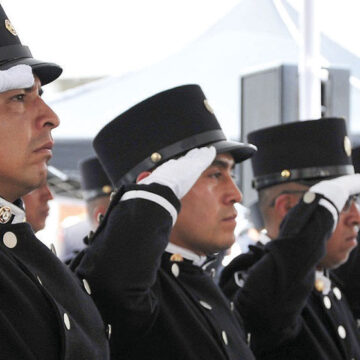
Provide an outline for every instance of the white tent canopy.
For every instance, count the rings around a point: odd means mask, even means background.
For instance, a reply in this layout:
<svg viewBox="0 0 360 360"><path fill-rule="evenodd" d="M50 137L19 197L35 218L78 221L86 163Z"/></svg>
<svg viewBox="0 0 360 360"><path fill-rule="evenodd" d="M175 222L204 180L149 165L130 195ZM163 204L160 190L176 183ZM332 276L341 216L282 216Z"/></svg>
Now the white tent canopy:
<svg viewBox="0 0 360 360"><path fill-rule="evenodd" d="M179 53L157 64L143 70L120 77L109 77L63 92L48 102L61 118L62 125L54 131L55 138L93 138L106 123L136 103L157 92L186 83L197 83L201 85L225 132L232 139L240 137L240 92L240 76L253 70L284 63L297 64L299 50L297 40L298 16L295 10L284 0L243 0L231 12L202 36ZM322 40L321 54L325 60L324 66L341 66L350 69L353 76L360 78L360 65L359 58L324 36ZM352 99L360 103L360 93L354 88ZM360 126L351 121L351 128L355 131L360 130ZM355 104L353 111L358 109Z"/></svg>

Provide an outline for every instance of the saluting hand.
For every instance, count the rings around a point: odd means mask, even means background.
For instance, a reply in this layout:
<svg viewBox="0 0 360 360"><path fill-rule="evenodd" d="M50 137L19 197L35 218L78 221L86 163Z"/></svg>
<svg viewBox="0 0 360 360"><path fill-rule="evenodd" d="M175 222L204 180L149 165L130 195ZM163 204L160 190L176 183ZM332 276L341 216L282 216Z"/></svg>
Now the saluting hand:
<svg viewBox="0 0 360 360"><path fill-rule="evenodd" d="M338 212L341 212L346 202L351 195L360 194L360 174L353 174L339 177L334 179L321 181L310 188L309 191L322 195L333 203L337 209Z"/></svg>
<svg viewBox="0 0 360 360"><path fill-rule="evenodd" d="M202 173L213 161L216 155L215 147L211 146L209 147L205 147L192 149L183 156L177 159L171 159L158 167L147 177L141 180L138 184L143 184L158 183L170 187L178 198L180 199L190 190Z"/></svg>

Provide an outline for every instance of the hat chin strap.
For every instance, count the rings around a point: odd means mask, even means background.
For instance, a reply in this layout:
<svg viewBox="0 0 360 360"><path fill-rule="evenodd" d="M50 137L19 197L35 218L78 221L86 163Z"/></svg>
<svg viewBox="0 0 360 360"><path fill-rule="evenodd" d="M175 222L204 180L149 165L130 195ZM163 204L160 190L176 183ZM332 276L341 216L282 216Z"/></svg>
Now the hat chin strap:
<svg viewBox="0 0 360 360"><path fill-rule="evenodd" d="M151 158L151 155L139 163L123 176L116 182L116 187L119 188L120 186L134 182L138 174L144 171L149 170L159 165L165 161L175 156L182 154L190 149L202 146L216 142L226 140L226 138L222 130L217 129L208 131L188 137L168 146L155 151L161 155L158 162L154 162Z"/></svg>
<svg viewBox="0 0 360 360"><path fill-rule="evenodd" d="M353 165L343 165L320 167L313 167L296 169L292 169L286 170L286 176L282 175L283 170L278 172L261 176L255 177L252 182L252 187L258 190L262 188L282 183L293 181L309 179L320 178L324 178L337 176L348 175L354 174L354 169Z"/></svg>

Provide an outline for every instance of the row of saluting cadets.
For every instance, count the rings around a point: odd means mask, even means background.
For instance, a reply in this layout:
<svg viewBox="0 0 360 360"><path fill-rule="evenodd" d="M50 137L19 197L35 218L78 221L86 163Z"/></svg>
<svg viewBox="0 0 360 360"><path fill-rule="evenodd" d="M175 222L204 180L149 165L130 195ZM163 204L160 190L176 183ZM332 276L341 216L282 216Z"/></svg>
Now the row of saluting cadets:
<svg viewBox="0 0 360 360"><path fill-rule="evenodd" d="M356 253L347 269L340 266L356 246L360 217L356 196L360 191L360 175L355 173L344 118L328 118L291 123L254 131L248 135L249 144L228 141L200 87L196 85L185 85L156 94L131 108L106 125L95 138L93 144L99 159L116 190L107 211L95 232L86 238L87 247L67 267L44 245L36 238L25 217L19 198L42 183L46 177L46 164L51 156L51 130L59 125L59 119L41 99L41 86L55 80L62 72L58 65L33 59L29 49L22 44L2 8L0 14L0 144L4 158L0 162L1 185L0 212L0 359L102 359L333 359L360 359L359 332L355 318L359 317L356 291ZM234 165L251 158L255 187L267 231L266 239L235 259L223 271L217 285L208 269L213 254L228 248L233 244L236 213L235 205L242 197L232 177ZM349 293L351 308L343 291Z"/></svg>

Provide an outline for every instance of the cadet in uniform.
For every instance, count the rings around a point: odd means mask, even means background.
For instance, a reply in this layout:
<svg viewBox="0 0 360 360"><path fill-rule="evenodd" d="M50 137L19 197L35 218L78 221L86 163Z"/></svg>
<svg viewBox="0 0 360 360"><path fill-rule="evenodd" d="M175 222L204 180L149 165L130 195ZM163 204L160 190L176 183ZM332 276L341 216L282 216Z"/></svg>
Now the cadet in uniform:
<svg viewBox="0 0 360 360"><path fill-rule="evenodd" d="M236 211L233 205L241 200L241 194L232 180L232 168L255 152L254 146L227 141L201 89L195 85L184 85L155 95L134 106L104 127L94 140L94 147L111 180L118 189L101 224L90 240L93 244L86 251L86 257L80 261L77 272L88 280L93 292L93 297L106 321L112 324L111 350L113 359L254 359L245 341L242 318L233 303L226 299L211 277L204 269L208 263L206 257L233 245ZM302 224L311 231L320 224L324 227L311 241L313 251L307 257L313 268L324 252L324 243L332 230L337 207L341 208L350 194L360 191L360 183L355 187L348 177L341 185L343 191L333 205L322 196L310 192L305 203L300 205L282 229L284 233L302 240L310 235L301 227L294 227L293 223L302 216ZM267 261L243 294L248 301L245 308L237 306L243 317L250 310L253 317L259 316L261 320L257 327L261 333L263 324L271 331L267 309L274 304L267 294L262 298L263 281L275 268ZM182 190L185 176L198 169L199 158L190 152L183 158L162 162L179 156L188 150L205 145L214 145L217 151L217 158L204 171L188 193ZM296 286L300 280L299 293L295 289L287 299L296 299L296 311L313 284L306 283L301 276L289 276ZM301 246L286 248L286 255L297 254ZM277 325L288 325L289 317L277 318ZM272 256L279 256L276 245ZM112 252L110 259L105 250L110 248ZM265 345L271 352L271 343Z"/></svg>
<svg viewBox="0 0 360 360"><path fill-rule="evenodd" d="M107 210L110 200L110 195L113 190L112 184L100 163L96 157L91 157L81 162L80 166L81 178L81 186L84 200L86 201L87 211L88 217L91 224L92 230L96 229Z"/></svg>
<svg viewBox="0 0 360 360"><path fill-rule="evenodd" d="M80 164L81 186L83 197L86 203L87 215L87 219L63 230L63 239L64 253L63 260L65 263L69 263L75 255L85 247L84 238L89 231L95 231L104 215L106 212L110 202L110 196L113 190L111 182L101 165L99 161L96 157L91 157L83 160ZM78 229L86 232L77 234ZM73 237L75 232L76 238Z"/></svg>
<svg viewBox="0 0 360 360"><path fill-rule="evenodd" d="M211 254L222 248L226 248L233 244L236 212L234 204L241 200L241 195L231 177L233 165L251 156L255 150L254 146L227 141L200 87L196 85L185 85L159 93L145 100L119 116L103 128L94 140L94 147L100 160L113 183L119 190L113 198L108 211L92 239L92 245L86 251L87 259L83 259L76 271L88 280L93 292L93 296L105 320L112 324L111 350L113 359L213 359L255 359L245 341L240 317L209 275L203 269L207 260L205 254ZM215 151L202 168L197 155L199 150L201 160L211 148L193 149L212 144L219 151L214 161ZM192 185L184 187L189 181L185 179L197 170L200 177L192 189L185 195ZM192 149L197 151L177 160L171 160L160 166L165 161L176 157ZM113 248L111 259L105 254L107 248ZM180 198L182 209L179 214Z"/></svg>
<svg viewBox="0 0 360 360"><path fill-rule="evenodd" d="M253 246L249 253L239 256L223 271L220 285L229 297L241 311L247 331L251 332L251 345L257 359L314 359L321 360L360 359L359 334L347 302L338 285L328 274L329 270L346 261L351 250L355 247L360 215L354 198L350 196L347 202L337 202L341 197L346 198L346 185L351 189L349 196L360 192L358 175L338 176L353 173L351 158L351 145L346 133L345 120L340 118L327 118L316 120L291 123L258 130L249 134L248 139L260 148L252 160L254 176L253 183L258 192L260 207L270 241L264 246ZM261 273L266 267L267 273ZM335 179L318 182L330 178Z"/></svg>
<svg viewBox="0 0 360 360"><path fill-rule="evenodd" d="M49 214L49 207L48 202L53 199L52 193L46 181L44 183L34 190L27 194L22 197L25 208L26 217L26 221L30 224L34 232L35 233L43 229L44 229L46 220Z"/></svg>
<svg viewBox="0 0 360 360"><path fill-rule="evenodd" d="M357 323L358 329L360 326L360 248L358 244L356 248L352 251L347 262L339 267L333 270L333 273L336 277L341 285L342 289L345 294ZM355 147L352 151L352 158L354 169L356 173L360 173L360 147ZM358 237L358 242L359 244L359 235Z"/></svg>
<svg viewBox="0 0 360 360"><path fill-rule="evenodd" d="M33 58L28 48L22 45L14 29L2 8L0 7L0 74L2 90L0 94L0 135L1 139L0 178L0 283L1 290L0 305L0 359L42 360L59 359L90 360L109 359L109 351L106 328L98 311L89 294L91 290L85 280L76 278L45 245L36 238L29 224L25 222L25 215L20 198L46 181L47 169L46 163L50 159L53 142L50 131L59 125L59 120L52 110L41 100L41 86L53 81L60 75L62 70L58 65L37 60Z"/></svg>

